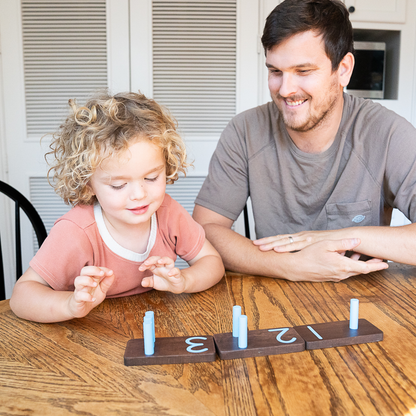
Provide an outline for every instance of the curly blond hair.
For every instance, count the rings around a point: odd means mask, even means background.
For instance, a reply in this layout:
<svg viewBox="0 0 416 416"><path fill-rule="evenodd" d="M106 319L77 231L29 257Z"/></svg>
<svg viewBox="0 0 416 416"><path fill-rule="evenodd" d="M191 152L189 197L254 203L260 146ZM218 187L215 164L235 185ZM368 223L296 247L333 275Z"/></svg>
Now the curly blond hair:
<svg viewBox="0 0 416 416"><path fill-rule="evenodd" d="M177 132L177 122L166 109L153 100L140 93L121 93L111 96L106 92L96 93L84 106L77 106L75 100L69 99L71 113L52 138L50 146L51 151L45 155L46 161L52 155L53 161L49 162L48 181L53 174L52 186L65 203L74 206L78 204L90 205L94 203L96 199L89 185L90 178L105 158L115 156L127 149L133 140L141 139L148 140L161 148L166 162L167 184L173 184L178 178L180 172L186 175L186 168L192 165L186 162L186 150L184 142Z"/></svg>

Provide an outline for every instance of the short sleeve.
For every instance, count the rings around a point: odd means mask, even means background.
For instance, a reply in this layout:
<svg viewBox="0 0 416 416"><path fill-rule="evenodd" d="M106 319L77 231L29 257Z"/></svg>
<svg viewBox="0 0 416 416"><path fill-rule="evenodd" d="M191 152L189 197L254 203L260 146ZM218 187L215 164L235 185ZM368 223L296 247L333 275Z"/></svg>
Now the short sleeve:
<svg viewBox="0 0 416 416"><path fill-rule="evenodd" d="M188 262L196 257L203 247L205 240L205 234L204 230L179 203L171 198L167 194L162 208L157 211L158 219L158 226L163 239L179 257Z"/></svg>
<svg viewBox="0 0 416 416"><path fill-rule="evenodd" d="M46 239L30 263L31 267L55 290L65 291L70 290L74 290L74 281L84 266L93 264L93 248L84 230L71 221L61 220L54 225Z"/></svg>
<svg viewBox="0 0 416 416"><path fill-rule="evenodd" d="M398 144L394 142L390 143L386 176L389 187L395 195L393 206L397 207L412 222L416 222L416 166L415 162L416 148L416 131L411 125L408 132L404 132L403 137L407 137L407 143L402 143Z"/></svg>
<svg viewBox="0 0 416 416"><path fill-rule="evenodd" d="M237 124L232 120L223 132L210 162L208 175L196 199L195 203L209 209L234 221L238 218L245 205L249 195L248 172L248 161L247 152L245 144L245 134L244 123L241 121Z"/></svg>
<svg viewBox="0 0 416 416"><path fill-rule="evenodd" d="M385 178L385 188L384 190L385 196L391 206L396 207L412 222L416 222L416 166L415 162L416 150L416 130L410 123L403 119L397 118L391 129L394 133L391 134L387 155Z"/></svg>

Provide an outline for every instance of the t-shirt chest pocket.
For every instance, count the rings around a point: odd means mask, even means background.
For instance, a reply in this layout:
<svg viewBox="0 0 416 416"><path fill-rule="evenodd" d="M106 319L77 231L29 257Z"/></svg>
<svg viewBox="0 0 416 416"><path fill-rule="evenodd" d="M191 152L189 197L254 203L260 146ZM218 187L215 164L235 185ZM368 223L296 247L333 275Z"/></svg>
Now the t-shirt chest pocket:
<svg viewBox="0 0 416 416"><path fill-rule="evenodd" d="M371 225L371 200L365 200L363 201L344 203L332 203L326 205L327 223L327 229L331 230L356 226L364 226Z"/></svg>

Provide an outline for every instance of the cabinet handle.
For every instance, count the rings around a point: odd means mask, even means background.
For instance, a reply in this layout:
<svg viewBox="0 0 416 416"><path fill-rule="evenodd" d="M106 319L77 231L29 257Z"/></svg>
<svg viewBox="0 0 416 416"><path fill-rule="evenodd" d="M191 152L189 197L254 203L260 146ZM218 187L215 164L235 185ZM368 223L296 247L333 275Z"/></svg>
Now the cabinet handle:
<svg viewBox="0 0 416 416"><path fill-rule="evenodd" d="M354 6L350 6L348 9L349 13L354 13L355 11L355 7Z"/></svg>

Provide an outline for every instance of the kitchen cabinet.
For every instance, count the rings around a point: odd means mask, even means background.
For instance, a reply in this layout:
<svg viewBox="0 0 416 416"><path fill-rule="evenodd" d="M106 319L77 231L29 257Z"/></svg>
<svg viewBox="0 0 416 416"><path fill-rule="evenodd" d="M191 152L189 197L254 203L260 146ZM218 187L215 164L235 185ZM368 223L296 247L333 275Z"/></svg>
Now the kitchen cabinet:
<svg viewBox="0 0 416 416"><path fill-rule="evenodd" d="M343 0L350 13L350 20L353 22L377 22L400 23L405 23L406 17L406 0Z"/></svg>

